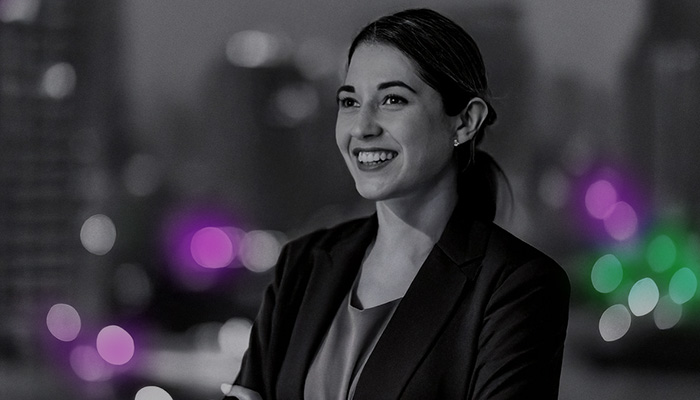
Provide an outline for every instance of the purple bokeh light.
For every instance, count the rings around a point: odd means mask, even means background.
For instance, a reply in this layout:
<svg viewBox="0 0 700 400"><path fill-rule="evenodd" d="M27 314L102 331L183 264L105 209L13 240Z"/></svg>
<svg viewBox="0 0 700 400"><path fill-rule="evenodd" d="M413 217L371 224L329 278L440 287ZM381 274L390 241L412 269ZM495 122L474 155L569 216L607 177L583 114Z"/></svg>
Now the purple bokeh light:
<svg viewBox="0 0 700 400"><path fill-rule="evenodd" d="M576 181L573 192L576 199L574 219L576 231L580 233L583 238L603 243L618 242L626 242L639 238L639 233L646 229L651 222L650 217L649 198L645 195L648 189L637 177L635 171L608 162L593 167Z"/></svg>
<svg viewBox="0 0 700 400"><path fill-rule="evenodd" d="M618 198L617 191L613 185L607 180L602 179L591 184L586 192L585 199L585 205L588 212L591 216L597 219L603 219L610 213Z"/></svg>
<svg viewBox="0 0 700 400"><path fill-rule="evenodd" d="M236 254L235 248L231 237L222 229L215 227L206 227L199 230L194 234L190 243L190 248L191 254L195 262L202 267L218 269L228 266L233 260Z"/></svg>
<svg viewBox="0 0 700 400"><path fill-rule="evenodd" d="M604 220L605 229L612 238L618 241L623 241L631 238L637 233L638 225L638 220L637 213L627 202L621 201L615 204L607 215Z"/></svg>
<svg viewBox="0 0 700 400"><path fill-rule="evenodd" d="M163 222L160 238L162 245L163 254L170 272L168 275L173 281L187 290L194 291L212 290L216 284L224 284L235 268L224 268L240 266L235 262L242 236L229 215L215 206L183 206L170 212Z"/></svg>
<svg viewBox="0 0 700 400"><path fill-rule="evenodd" d="M94 347L86 345L81 345L74 347L70 353L69 360L71 367L76 375L83 380L89 382L105 381L112 377L113 367L105 362Z"/></svg>
<svg viewBox="0 0 700 400"><path fill-rule="evenodd" d="M99 355L107 362L113 365L123 365L130 361L134 355L135 349L134 341L132 337L127 331L120 327L115 325L111 325L102 329L97 335L96 344Z"/></svg>

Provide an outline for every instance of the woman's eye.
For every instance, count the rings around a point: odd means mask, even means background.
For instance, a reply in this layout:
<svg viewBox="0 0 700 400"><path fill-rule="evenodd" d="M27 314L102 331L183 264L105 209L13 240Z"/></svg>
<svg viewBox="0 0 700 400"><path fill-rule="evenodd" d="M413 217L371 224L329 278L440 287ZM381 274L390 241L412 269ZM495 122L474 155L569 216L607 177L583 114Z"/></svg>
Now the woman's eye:
<svg viewBox="0 0 700 400"><path fill-rule="evenodd" d="M389 105L395 105L406 104L407 102L403 97L395 95L389 95L384 99L384 104Z"/></svg>
<svg viewBox="0 0 700 400"><path fill-rule="evenodd" d="M354 99L347 97L345 98L338 98L338 105L342 108L347 108L355 106L357 103Z"/></svg>

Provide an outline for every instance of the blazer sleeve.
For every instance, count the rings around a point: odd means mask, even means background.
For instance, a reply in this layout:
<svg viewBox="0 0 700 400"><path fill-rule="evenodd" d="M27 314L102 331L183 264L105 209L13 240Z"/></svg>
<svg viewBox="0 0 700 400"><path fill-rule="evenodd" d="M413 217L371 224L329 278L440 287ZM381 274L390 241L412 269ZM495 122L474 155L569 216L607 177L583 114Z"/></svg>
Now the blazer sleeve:
<svg viewBox="0 0 700 400"><path fill-rule="evenodd" d="M289 244L283 248L276 265L274 279L264 291L262 302L258 314L252 327L249 342L249 346L243 357L240 370L233 384L256 391L266 399L272 398L271 390L274 377L275 353L271 348L274 344L273 335L276 331L275 310L277 305L279 292L285 269L289 259Z"/></svg>
<svg viewBox="0 0 700 400"><path fill-rule="evenodd" d="M470 399L557 399L564 344L568 320L570 285L565 272L553 261L545 257L540 257L510 270L495 289L486 306L482 330L479 336L472 395Z"/></svg>

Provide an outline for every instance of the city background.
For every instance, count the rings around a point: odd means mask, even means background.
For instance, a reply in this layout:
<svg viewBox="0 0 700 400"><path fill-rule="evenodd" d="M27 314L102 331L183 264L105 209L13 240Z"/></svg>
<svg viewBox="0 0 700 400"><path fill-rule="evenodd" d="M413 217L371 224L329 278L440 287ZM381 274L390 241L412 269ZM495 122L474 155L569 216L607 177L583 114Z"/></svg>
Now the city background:
<svg viewBox="0 0 700 400"><path fill-rule="evenodd" d="M335 92L341 80L348 44L361 27L380 15L426 4L415 1L131 0L0 0L0 397L15 399L84 399L117 400L218 399L236 375L252 321L282 244L307 232L372 212L372 205L359 197L334 143ZM696 399L700 390L700 296L696 291L700 270L700 170L697 160L700 140L700 4L692 0L584 0L440 0L429 4L464 26L481 46L499 119L483 142L507 174L515 201L504 200L496 222L555 258L566 270L572 283L571 315L560 390L560 399Z"/></svg>

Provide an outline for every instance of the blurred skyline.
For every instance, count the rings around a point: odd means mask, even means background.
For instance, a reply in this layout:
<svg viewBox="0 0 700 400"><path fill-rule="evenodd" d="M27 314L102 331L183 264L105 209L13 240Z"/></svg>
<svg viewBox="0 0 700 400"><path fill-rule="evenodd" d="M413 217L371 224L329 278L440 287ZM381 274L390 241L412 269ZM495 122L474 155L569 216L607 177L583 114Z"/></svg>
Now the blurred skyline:
<svg viewBox="0 0 700 400"><path fill-rule="evenodd" d="M206 66L223 55L227 39L235 32L250 29L267 30L289 36L296 44L308 38L321 37L341 51L346 48L353 35L360 27L382 14L408 7L426 7L423 2L390 0L365 3L360 7L354 2L311 0L284 2L269 0L210 0L193 5L189 0L163 0L147 1L130 0L122 2L123 23L121 48L124 71L125 95L131 104L130 114L138 126L148 126L150 111L163 101L184 102L199 95L206 76ZM458 0L441 0L430 3L429 7L448 12L455 9L504 5L516 8L520 13L523 38L531 52L538 75L549 76L564 73L577 75L585 83L612 93L618 93L623 63L638 36L645 19L646 1L620 0L613 2L598 0L581 1L533 0L524 1L504 0L477 0L466 2Z"/></svg>
<svg viewBox="0 0 700 400"><path fill-rule="evenodd" d="M239 0L107 0L86 3L69 0L0 0L0 314L0 393L18 399L41 399L49 388L55 399L154 400L218 397L220 385L234 378L250 327L281 246L292 237L371 211L373 206L359 197L334 143L335 91L341 79L347 44L361 27L382 14L426 5L417 1L384 0L375 2ZM453 18L474 36L483 53L499 119L483 142L508 175L516 202L501 208L497 222L555 258L566 269L572 282L571 317L560 392L562 400L649 398L695 399L699 390L700 353L694 343L700 331L700 297L697 293L700 258L700 171L695 160L700 144L700 29L695 27L700 8L691 1L443 0L428 5Z"/></svg>

